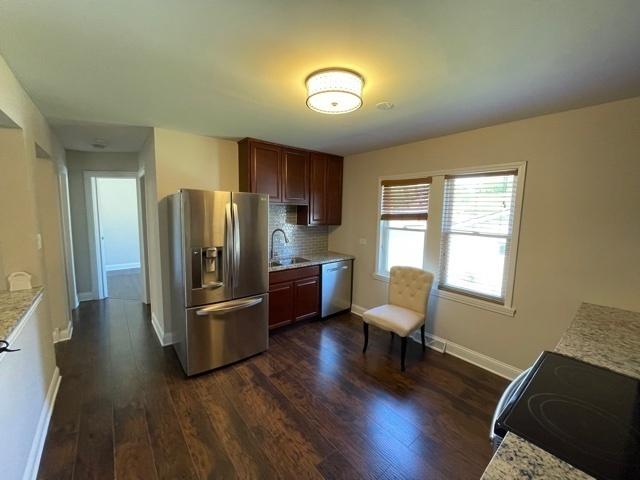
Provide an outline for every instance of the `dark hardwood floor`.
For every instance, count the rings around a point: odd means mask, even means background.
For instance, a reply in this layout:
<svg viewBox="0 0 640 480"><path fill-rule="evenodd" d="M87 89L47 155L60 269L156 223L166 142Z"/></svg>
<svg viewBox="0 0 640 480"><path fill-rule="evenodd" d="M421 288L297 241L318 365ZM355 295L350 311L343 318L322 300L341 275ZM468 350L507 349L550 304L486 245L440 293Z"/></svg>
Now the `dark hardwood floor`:
<svg viewBox="0 0 640 480"><path fill-rule="evenodd" d="M147 309L136 301L110 300L82 303L75 316L72 340L55 345L62 379L38 475L42 479L74 479L309 478L385 478L478 479L491 456L488 436L489 420L506 381L458 359L429 350L423 353L419 344L409 342L406 373L399 372L399 341L390 342L389 334L371 328L368 352L362 355L362 327L358 318L347 314L325 321L313 321L272 335L268 352L232 366L187 380L172 349L159 346L150 323Z"/></svg>

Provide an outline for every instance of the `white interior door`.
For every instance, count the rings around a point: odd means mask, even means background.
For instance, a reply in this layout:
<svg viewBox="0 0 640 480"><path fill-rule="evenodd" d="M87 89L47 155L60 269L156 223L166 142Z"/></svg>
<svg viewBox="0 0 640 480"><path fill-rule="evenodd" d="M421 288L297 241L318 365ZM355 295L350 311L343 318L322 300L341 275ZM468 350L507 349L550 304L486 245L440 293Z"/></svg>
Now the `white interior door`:
<svg viewBox="0 0 640 480"><path fill-rule="evenodd" d="M99 186L98 178L92 176L91 181L92 189L92 197L94 225L94 231L96 250L96 272L98 280L98 298L101 299L108 297L108 286L106 274L105 259L106 255L104 237L104 230L101 223Z"/></svg>

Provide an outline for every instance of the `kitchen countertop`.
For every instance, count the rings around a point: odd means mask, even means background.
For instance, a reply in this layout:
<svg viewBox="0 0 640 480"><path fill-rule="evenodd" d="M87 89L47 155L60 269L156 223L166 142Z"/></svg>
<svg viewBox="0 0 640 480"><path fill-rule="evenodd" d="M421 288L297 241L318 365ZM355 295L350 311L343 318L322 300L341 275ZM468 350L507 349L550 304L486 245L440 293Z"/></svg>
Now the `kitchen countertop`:
<svg viewBox="0 0 640 480"><path fill-rule="evenodd" d="M269 272L273 272L292 269L324 264L338 261L349 260L353 260L355 256L334 252L325 252L321 253L299 255L308 260L307 262L303 262L287 265L269 267Z"/></svg>
<svg viewBox="0 0 640 480"><path fill-rule="evenodd" d="M556 352L636 378L640 378L640 313L588 303L582 303L573 321L555 348ZM482 480L543 479L583 480L594 478L551 454L514 434L509 431L482 476Z"/></svg>
<svg viewBox="0 0 640 480"><path fill-rule="evenodd" d="M0 293L0 339L6 340L15 329L30 308L42 294L44 289L40 287L12 292L4 291Z"/></svg>

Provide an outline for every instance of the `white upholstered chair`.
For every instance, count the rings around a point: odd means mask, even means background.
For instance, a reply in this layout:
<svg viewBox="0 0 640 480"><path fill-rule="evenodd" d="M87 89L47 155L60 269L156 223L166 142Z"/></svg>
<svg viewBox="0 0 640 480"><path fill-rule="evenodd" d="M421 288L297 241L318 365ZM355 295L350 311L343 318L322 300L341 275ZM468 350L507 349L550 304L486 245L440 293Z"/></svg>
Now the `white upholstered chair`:
<svg viewBox="0 0 640 480"><path fill-rule="evenodd" d="M405 363L407 336L421 327L422 348L425 348L424 330L425 326L429 294L433 280L433 274L418 268L401 266L391 267L388 294L388 303L365 311L363 315L364 343L363 353L367 351L368 341L369 325L373 325L384 330L388 331L401 337L401 370L405 371Z"/></svg>

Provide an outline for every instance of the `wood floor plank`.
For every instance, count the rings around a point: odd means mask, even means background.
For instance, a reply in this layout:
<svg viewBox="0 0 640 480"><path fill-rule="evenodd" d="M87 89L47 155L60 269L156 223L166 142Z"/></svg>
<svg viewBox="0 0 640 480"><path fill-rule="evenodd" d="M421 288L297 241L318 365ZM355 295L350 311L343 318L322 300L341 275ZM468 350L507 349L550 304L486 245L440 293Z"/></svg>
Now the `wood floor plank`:
<svg viewBox="0 0 640 480"><path fill-rule="evenodd" d="M199 478L236 478L235 469L222 443L222 439L218 435L213 426L206 410L197 392L195 382L186 382L182 373L176 364L171 364L166 372L171 396L184 437Z"/></svg>
<svg viewBox="0 0 640 480"><path fill-rule="evenodd" d="M251 429L254 436L260 443L269 459L282 476L286 478L299 478L318 479L322 477L316 466L323 458L306 443L303 434L297 429L289 429L291 424L285 413L276 407L275 402L264 399L258 391L238 374L235 366L228 369L225 375L220 376L220 382L225 393L238 410L244 421Z"/></svg>
<svg viewBox="0 0 640 480"><path fill-rule="evenodd" d="M279 478L279 475L252 434L250 429L240 416L234 406L224 394L217 381L218 372L206 376L202 376L196 379L196 387L215 430L219 435L232 462L239 478L250 479Z"/></svg>

